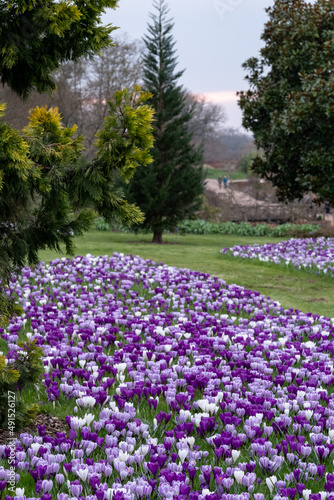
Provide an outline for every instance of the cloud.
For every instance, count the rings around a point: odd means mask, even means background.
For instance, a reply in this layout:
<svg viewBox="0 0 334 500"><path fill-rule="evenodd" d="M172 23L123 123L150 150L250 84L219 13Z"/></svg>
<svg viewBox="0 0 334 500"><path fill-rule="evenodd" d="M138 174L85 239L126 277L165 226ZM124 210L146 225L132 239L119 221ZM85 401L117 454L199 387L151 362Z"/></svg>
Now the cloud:
<svg viewBox="0 0 334 500"><path fill-rule="evenodd" d="M220 91L216 92L207 92L203 94L206 98L209 101L223 104L226 103L237 102L237 96L235 91Z"/></svg>

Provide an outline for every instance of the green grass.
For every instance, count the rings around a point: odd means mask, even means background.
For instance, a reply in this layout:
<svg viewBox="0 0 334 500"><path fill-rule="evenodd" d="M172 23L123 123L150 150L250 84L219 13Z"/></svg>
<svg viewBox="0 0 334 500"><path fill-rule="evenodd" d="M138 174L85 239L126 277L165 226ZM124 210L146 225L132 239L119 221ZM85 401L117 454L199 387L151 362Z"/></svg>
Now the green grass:
<svg viewBox="0 0 334 500"><path fill-rule="evenodd" d="M227 170L204 167L204 169L206 173L206 178L213 179L218 179L219 175L223 177L226 175L230 180L234 180L247 179L247 173L236 171L228 172Z"/></svg>
<svg viewBox="0 0 334 500"><path fill-rule="evenodd" d="M272 264L265 264L249 260L241 260L221 255L220 250L225 247L230 247L237 244L271 243L277 243L287 238L247 237L239 237L232 235L164 235L164 245L150 245L151 235L140 235L93 231L76 240L76 254L111 255L115 252L136 255L169 265L208 273L223 279L229 284L236 284L263 294L279 301L284 308L292 308L329 317L334 317L334 279L309 274L304 271L293 270ZM39 254L42 261L46 262L63 256L51 251L44 251Z"/></svg>

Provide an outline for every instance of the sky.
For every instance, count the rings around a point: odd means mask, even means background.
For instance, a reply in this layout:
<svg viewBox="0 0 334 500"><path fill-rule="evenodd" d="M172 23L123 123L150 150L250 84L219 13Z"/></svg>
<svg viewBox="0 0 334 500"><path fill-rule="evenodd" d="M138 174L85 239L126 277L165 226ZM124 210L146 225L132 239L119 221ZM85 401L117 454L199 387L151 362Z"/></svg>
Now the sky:
<svg viewBox="0 0 334 500"><path fill-rule="evenodd" d="M241 64L251 57L258 56L263 43L260 38L268 17L265 8L273 5L273 0L168 0L170 11L170 16L174 21L173 35L179 62L178 69L186 69L180 81L184 88L195 94L205 95L208 100L221 103L225 109L226 119L225 126L245 131L242 127L242 115L237 103L236 91L247 90L246 73ZM126 33L130 39L141 39L147 31L147 25L150 20L149 14L155 11L152 0L119 0L119 7L115 10L108 9L102 19L104 23L110 23L121 28L113 33L123 35Z"/></svg>

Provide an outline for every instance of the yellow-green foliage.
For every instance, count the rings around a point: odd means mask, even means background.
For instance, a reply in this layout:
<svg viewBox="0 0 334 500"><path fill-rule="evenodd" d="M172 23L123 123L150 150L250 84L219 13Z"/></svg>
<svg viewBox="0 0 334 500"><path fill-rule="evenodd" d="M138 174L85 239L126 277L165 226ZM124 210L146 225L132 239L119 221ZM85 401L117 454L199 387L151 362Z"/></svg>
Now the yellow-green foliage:
<svg viewBox="0 0 334 500"><path fill-rule="evenodd" d="M97 138L96 145L99 151L98 156L102 161L112 169L119 168L119 172L122 178L129 181L133 175L138 165L145 166L153 162L150 151L153 146L153 128L152 124L154 113L153 107L142 104L152 96L147 92L141 92L140 86L135 86L133 92L130 93L128 89L124 89L115 93L114 100L108 102L110 113L106 118L104 128L97 133Z"/></svg>
<svg viewBox="0 0 334 500"><path fill-rule="evenodd" d="M38 410L38 405L34 404L29 406L25 405L20 396L20 391L29 385L39 383L39 378L43 372L42 349L36 345L35 341L19 342L21 349L16 353L14 361L7 365L5 356L0 356L0 427L7 427L8 415L8 391L15 393L15 415L11 413L15 419L15 430L18 430L32 419ZM18 385L20 389L18 392Z"/></svg>
<svg viewBox="0 0 334 500"><path fill-rule="evenodd" d="M38 1L34 0L5 0L1 2L0 17L0 83L8 84L20 97L27 98L32 90L36 90L41 93L54 90L56 86L51 75L63 61L77 61L80 57L93 55L111 44L110 34L117 28L102 24L101 17L106 8L115 8L118 0L90 0L89 2L61 0Z"/></svg>
<svg viewBox="0 0 334 500"><path fill-rule="evenodd" d="M38 250L48 248L59 250L62 242L68 254L74 254L73 238L82 234L90 228L97 212L109 221L115 218L125 225L143 222L144 216L140 210L127 202L121 190L115 187L116 181L119 176L129 181L138 165L147 165L152 161L150 150L153 144L152 124L153 109L144 102L151 96L136 86L132 92L127 89L116 92L114 100L109 102L109 115L106 119L104 128L97 134L96 158L89 162L83 158L83 137L76 135L76 126L68 128L63 127L60 114L57 108L38 107L30 112L29 122L21 134L4 123L0 123L0 280L5 283L11 271L18 269L26 263L33 264L38 263ZM5 106L1 105L0 114L4 114Z"/></svg>
<svg viewBox="0 0 334 500"><path fill-rule="evenodd" d="M23 311L22 307L14 302L14 301L9 299L0 288L0 328L3 327L7 326L9 319L15 315L20 315L24 312ZM0 264L0 268L1 270L1 266Z"/></svg>
<svg viewBox="0 0 334 500"><path fill-rule="evenodd" d="M12 386L16 382L20 379L20 374L18 370L10 366L6 365L6 357L2 355L0 357L0 387L4 385Z"/></svg>
<svg viewBox="0 0 334 500"><path fill-rule="evenodd" d="M18 177L24 181L27 181L29 175L37 175L34 171L34 166L32 162L29 158L29 148L27 142L20 136L19 132L4 123L0 122L0 155L6 162L0 161L0 192L2 188L5 176L5 172L4 169L12 170ZM6 108L6 103L0 103L0 118L4 116Z"/></svg>
<svg viewBox="0 0 334 500"><path fill-rule="evenodd" d="M29 147L31 157L38 159L40 164L45 168L49 167L55 164L67 164L76 161L82 153L83 149L83 136L73 137L78 127L75 125L70 128L63 128L61 121L61 115L57 108L37 107L30 111L29 124L22 130Z"/></svg>
<svg viewBox="0 0 334 500"><path fill-rule="evenodd" d="M23 349L18 351L16 360L15 364L15 368L19 371L20 377L20 385L23 386L27 383L38 383L39 377L43 371L43 360L42 362L43 351L40 347L36 345L36 341L31 341L29 340L24 342L18 342L18 345Z"/></svg>

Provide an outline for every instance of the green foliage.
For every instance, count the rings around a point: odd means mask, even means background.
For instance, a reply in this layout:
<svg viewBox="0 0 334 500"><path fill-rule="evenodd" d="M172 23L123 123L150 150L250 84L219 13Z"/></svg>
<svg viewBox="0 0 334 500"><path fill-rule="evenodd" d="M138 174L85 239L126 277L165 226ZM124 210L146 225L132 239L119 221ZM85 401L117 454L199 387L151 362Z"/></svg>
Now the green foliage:
<svg viewBox="0 0 334 500"><path fill-rule="evenodd" d="M145 215L145 220L141 227L154 232L153 241L161 244L163 231L174 228L178 222L196 211L200 207L203 188L204 173L200 165L202 156L201 151L192 145L192 137L188 129L193 110L186 105L186 94L177 83L183 72L176 72L176 58L172 33L173 23L167 19L168 9L166 3L162 1L153 3L158 13L151 15L152 23L148 28L149 34L143 39L146 46L146 53L143 59L144 67L144 87L152 96L149 102L155 110L154 133L155 142L152 151L153 163L144 169L141 165L137 170L129 187L125 187L127 199L139 206Z"/></svg>
<svg viewBox="0 0 334 500"><path fill-rule="evenodd" d="M230 180L234 180L247 179L247 175L243 172L237 171L228 171L221 169L211 168L205 165L204 164L205 178L210 179L215 179L217 180L219 176L224 177L226 174Z"/></svg>
<svg viewBox="0 0 334 500"><path fill-rule="evenodd" d="M268 8L269 19L262 34L262 40L266 43L259 58L252 58L245 62L244 67L248 72L249 91L239 92L239 105L243 112L243 126L253 132L256 146L263 149L264 157L256 157L252 167L256 173L271 181L276 188L280 200L301 199L306 192L314 192L319 202L328 199L334 203L334 81L333 68L334 52L333 33L334 27L333 4L325 0L318 0L312 3L301 0L275 0L273 7Z"/></svg>
<svg viewBox="0 0 334 500"><path fill-rule="evenodd" d="M250 174L253 165L254 159L258 156L256 152L251 152L241 157L239 164L240 165L238 165L241 171L246 174Z"/></svg>
<svg viewBox="0 0 334 500"><path fill-rule="evenodd" d="M67 61L76 61L84 55L91 56L111 44L110 34L116 28L109 25L105 26L101 25L101 16L107 8L115 8L118 0L92 0L88 2L60 0L0 0L0 45L1 49L0 68L0 80L2 84L8 84L14 92L26 99L33 89L41 93L55 89L52 73L59 67L60 63Z"/></svg>
<svg viewBox="0 0 334 500"><path fill-rule="evenodd" d="M18 342L18 345L21 349L17 351L17 356L15 362L15 369L19 371L20 377L19 384L22 389L27 385L37 383L41 374L42 374L44 370L43 359L42 361L43 352L41 348L37 345L35 341L27 341L23 342Z"/></svg>
<svg viewBox="0 0 334 500"><path fill-rule="evenodd" d="M107 223L103 217L97 217L94 222L95 229L99 231L109 231L110 229L110 224Z"/></svg>
<svg viewBox="0 0 334 500"><path fill-rule="evenodd" d="M321 225L307 224L297 224L287 223L272 227L266 224L258 224L254 226L247 222L238 223L230 222L214 222L195 219L193 220L184 220L180 222L173 228L172 233L178 232L183 235L189 234L208 235L235 235L239 237L266 237L283 237L290 235L298 237L307 236L320 232ZM101 217L97 217L94 222L96 230L101 231L109 231L112 229L122 233L129 233L133 232L133 228L120 225L110 225ZM144 228L135 231L142 234L147 234L150 230Z"/></svg>
<svg viewBox="0 0 334 500"><path fill-rule="evenodd" d="M37 108L31 111L29 124L24 128L22 135L0 122L0 169L2 184L0 192L0 278L5 285L12 271L20 270L25 263L37 264L39 250L49 248L60 252L60 245L64 243L67 254L74 254L73 238L90 229L97 210L108 222L117 216L123 224L142 222L143 216L139 209L126 201L121 190L115 188L116 179L120 176L129 181L139 161L143 165L151 161L149 150L152 145L152 108L143 103L149 95L140 91L140 87L136 87L132 93L126 89L116 94L115 101L109 103L110 115L106 120L105 127L98 133L96 158L89 162L83 158L82 136L75 136L76 127L67 128L62 126L61 117L57 109Z"/></svg>
<svg viewBox="0 0 334 500"><path fill-rule="evenodd" d="M153 108L147 105L140 106L152 96L147 92L141 92L139 86L135 86L133 92L129 93L128 89L116 92L114 101L108 101L110 113L105 120L105 127L97 133L97 146L99 150L98 158L110 169L114 169L118 167L121 177L128 182L133 176L138 165L146 166L154 161L150 154L150 150L153 146L153 138L152 134L153 128L151 125L154 113Z"/></svg>
<svg viewBox="0 0 334 500"><path fill-rule="evenodd" d="M15 303L12 299L8 298L4 291L0 289L0 329L8 325L9 319L15 315L22 315L23 311L22 307ZM0 268L1 270L1 263Z"/></svg>
<svg viewBox="0 0 334 500"><path fill-rule="evenodd" d="M134 205L128 203L123 194L123 189L115 187L119 177L128 183L139 163L144 166L152 161L149 151L153 144L152 125L153 111L151 107L143 103L150 96L145 92L141 92L139 86L135 86L134 91L130 93L127 89L115 93L115 101L109 101L110 114L105 120L105 127L98 132L96 144L98 149L96 158L87 164L82 163L68 188L69 195L72 201L80 206L93 206L108 223L116 220L125 225L136 224L142 222L144 218L142 212Z"/></svg>
<svg viewBox="0 0 334 500"><path fill-rule="evenodd" d="M280 225L273 228L266 224L259 224L253 227L249 222L238 223L228 222L220 223L208 222L201 220L185 220L178 224L177 229L182 234L212 234L233 234L239 236L259 236L282 237L292 233L298 235L311 234L320 229L318 225L307 224L297 225L289 223Z"/></svg>
<svg viewBox="0 0 334 500"><path fill-rule="evenodd" d="M5 356L0 355L0 428L7 428L17 431L33 419L38 409L38 405L27 406L20 397L20 393L23 389L39 382L39 378L43 372L43 363L42 359L43 351L33 342L28 341L17 344L21 347L15 354L14 360L7 364Z"/></svg>
<svg viewBox="0 0 334 500"><path fill-rule="evenodd" d="M114 99L109 102L109 115L102 130L98 133L96 158L89 162L83 158L83 137L76 135L76 127L63 127L58 109L37 108L31 111L29 123L21 133L4 123L5 105L0 103L0 310L3 324L14 310L3 292L12 272L19 271L25 263L34 264L38 263L38 251L48 248L60 251L60 246L64 244L66 253L73 254L74 250L73 239L91 227L97 211L108 221L116 217L124 224L143 222L143 215L139 209L125 200L122 190L114 187L119 176L128 182L138 164L145 165L151 161L150 150L153 143L151 122L154 111L143 102L150 96L135 86L133 93L125 89L116 93ZM107 8L115 8L118 0L92 0L88 2L60 0L0 0L0 81L25 100L33 90L41 93L55 89L52 73L64 62L74 62L85 56L92 56L111 45L110 33L116 28L101 25L101 16Z"/></svg>

